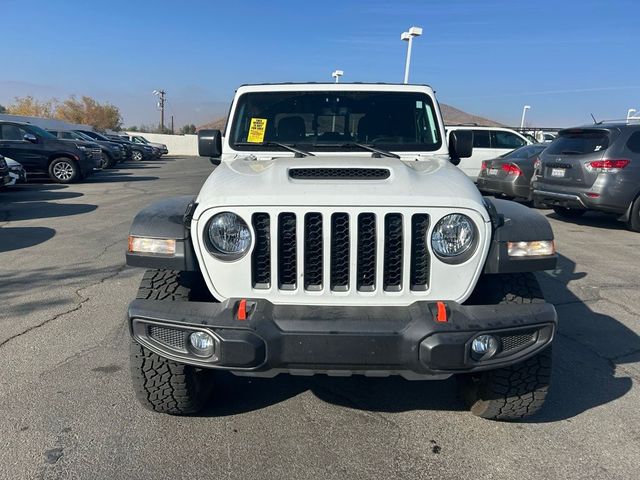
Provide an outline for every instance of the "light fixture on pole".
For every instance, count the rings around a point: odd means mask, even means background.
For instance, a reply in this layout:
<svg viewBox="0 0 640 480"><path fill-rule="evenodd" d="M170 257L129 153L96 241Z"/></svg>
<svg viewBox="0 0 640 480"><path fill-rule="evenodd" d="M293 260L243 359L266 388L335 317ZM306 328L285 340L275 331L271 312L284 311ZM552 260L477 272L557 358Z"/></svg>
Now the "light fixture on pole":
<svg viewBox="0 0 640 480"><path fill-rule="evenodd" d="M161 112L160 127L160 133L164 133L164 112L165 98L166 92L163 90L153 90L153 94L158 96L159 97L158 108L159 108Z"/></svg>
<svg viewBox="0 0 640 480"><path fill-rule="evenodd" d="M524 105L522 113L520 128L522 130L524 129L524 125L525 119L526 111L530 109L532 107L529 105Z"/></svg>
<svg viewBox="0 0 640 480"><path fill-rule="evenodd" d="M339 78L344 75L344 71L340 70L336 70L331 74L334 79L335 77L335 83L339 83Z"/></svg>
<svg viewBox="0 0 640 480"><path fill-rule="evenodd" d="M407 54L406 58L404 78L404 84L407 84L409 80L409 72L411 56L412 46L412 41L414 37L422 36L423 29L420 27L412 26L408 31L401 34L401 40L408 42Z"/></svg>

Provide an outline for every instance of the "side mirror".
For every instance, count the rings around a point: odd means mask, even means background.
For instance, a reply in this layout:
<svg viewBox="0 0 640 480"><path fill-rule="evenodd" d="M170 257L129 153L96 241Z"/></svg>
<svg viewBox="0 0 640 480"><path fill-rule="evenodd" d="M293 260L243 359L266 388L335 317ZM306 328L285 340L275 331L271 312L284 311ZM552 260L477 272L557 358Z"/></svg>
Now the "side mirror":
<svg viewBox="0 0 640 480"><path fill-rule="evenodd" d="M208 157L210 158L212 164L216 165L220 165L220 157L222 153L222 136L220 130L200 130L198 133L198 146L199 156Z"/></svg>
<svg viewBox="0 0 640 480"><path fill-rule="evenodd" d="M460 159L471 157L473 149L473 131L469 130L455 130L450 133L449 140L449 150L451 161L454 165L458 165L460 163Z"/></svg>
<svg viewBox="0 0 640 480"><path fill-rule="evenodd" d="M38 141L37 137L35 135L28 133L23 136L23 138L24 140L32 143L37 143Z"/></svg>

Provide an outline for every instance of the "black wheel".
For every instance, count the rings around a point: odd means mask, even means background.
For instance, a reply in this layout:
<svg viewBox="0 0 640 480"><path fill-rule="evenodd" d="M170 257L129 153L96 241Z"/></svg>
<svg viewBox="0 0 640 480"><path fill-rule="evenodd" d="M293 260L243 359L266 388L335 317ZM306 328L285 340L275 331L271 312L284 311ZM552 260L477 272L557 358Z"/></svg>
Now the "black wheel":
<svg viewBox="0 0 640 480"><path fill-rule="evenodd" d="M572 219L578 218L582 216L586 213L586 210L567 208L569 207L562 207L554 206L553 209L555 213L561 217L565 218Z"/></svg>
<svg viewBox="0 0 640 480"><path fill-rule="evenodd" d="M143 160L143 156L142 152L138 150L134 150L132 153L132 159L135 161L141 161Z"/></svg>
<svg viewBox="0 0 640 480"><path fill-rule="evenodd" d="M108 169L113 168L116 164L116 162L111 155L105 152L102 153L101 167L104 169Z"/></svg>
<svg viewBox="0 0 640 480"><path fill-rule="evenodd" d="M50 164L48 172L51 179L56 182L65 184L72 183L81 177L81 173L77 163L75 161L65 157L55 158Z"/></svg>
<svg viewBox="0 0 640 480"><path fill-rule="evenodd" d="M212 378L214 372L175 362L162 357L145 348L132 339L130 347L130 361L133 386L136 396L143 406L153 411L175 415L185 415L199 412L205 407L212 393ZM167 270L148 270L144 275L136 298L166 301L190 301L192 294L193 278L182 272Z"/></svg>
<svg viewBox="0 0 640 480"><path fill-rule="evenodd" d="M635 232L640 232L640 195L633 203L631 208L630 217L628 223L629 229Z"/></svg>
<svg viewBox="0 0 640 480"><path fill-rule="evenodd" d="M522 362L503 368L478 373L459 375L458 378L462 396L473 414L486 419L510 421L526 418L536 413L543 405L550 386L552 359L552 350L550 346L538 354ZM467 303L491 305L500 304L523 304L544 302L542 292L533 273L517 273L515 274L485 275L481 277L472 296Z"/></svg>

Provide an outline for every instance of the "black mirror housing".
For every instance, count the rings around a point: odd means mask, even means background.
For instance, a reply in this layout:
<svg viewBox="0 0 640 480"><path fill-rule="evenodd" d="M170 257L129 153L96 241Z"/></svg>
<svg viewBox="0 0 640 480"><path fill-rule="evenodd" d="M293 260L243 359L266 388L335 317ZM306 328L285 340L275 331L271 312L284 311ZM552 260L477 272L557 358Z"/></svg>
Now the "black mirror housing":
<svg viewBox="0 0 640 480"><path fill-rule="evenodd" d="M451 161L454 165L458 165L460 163L460 159L464 158L468 158L472 156L473 148L473 131L469 130L453 130L449 136L449 150Z"/></svg>
<svg viewBox="0 0 640 480"><path fill-rule="evenodd" d="M198 147L199 155L205 157L209 157L212 161L213 165L218 165L220 162L220 157L222 153L222 135L220 130L200 130L198 133ZM217 163L213 162L216 158Z"/></svg>

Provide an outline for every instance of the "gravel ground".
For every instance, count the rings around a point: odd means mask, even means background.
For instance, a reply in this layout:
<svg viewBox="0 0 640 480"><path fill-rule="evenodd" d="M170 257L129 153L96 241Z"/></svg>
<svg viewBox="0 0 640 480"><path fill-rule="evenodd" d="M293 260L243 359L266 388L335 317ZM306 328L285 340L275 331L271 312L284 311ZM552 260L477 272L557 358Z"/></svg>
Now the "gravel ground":
<svg viewBox="0 0 640 480"><path fill-rule="evenodd" d="M593 213L574 221L562 221L550 211L544 211L555 229L561 259L557 270L539 275L546 295L557 307L561 324L554 351L553 389L543 413L524 423L500 423L481 420L467 413L458 398L455 381L412 382L396 379L278 377L272 380L229 377L218 386L218 396L202 417L177 418L152 413L139 406L132 393L128 369L128 334L123 320L127 304L133 298L143 272L123 266L127 232L133 216L142 206L165 196L195 194L212 168L206 159L166 157L159 161L132 164L94 176L86 183L68 186L39 183L0 191L0 479L54 478L67 479L235 478L240 479L428 478L475 479L636 478L640 454L640 367L639 234L631 233L610 217Z"/></svg>

